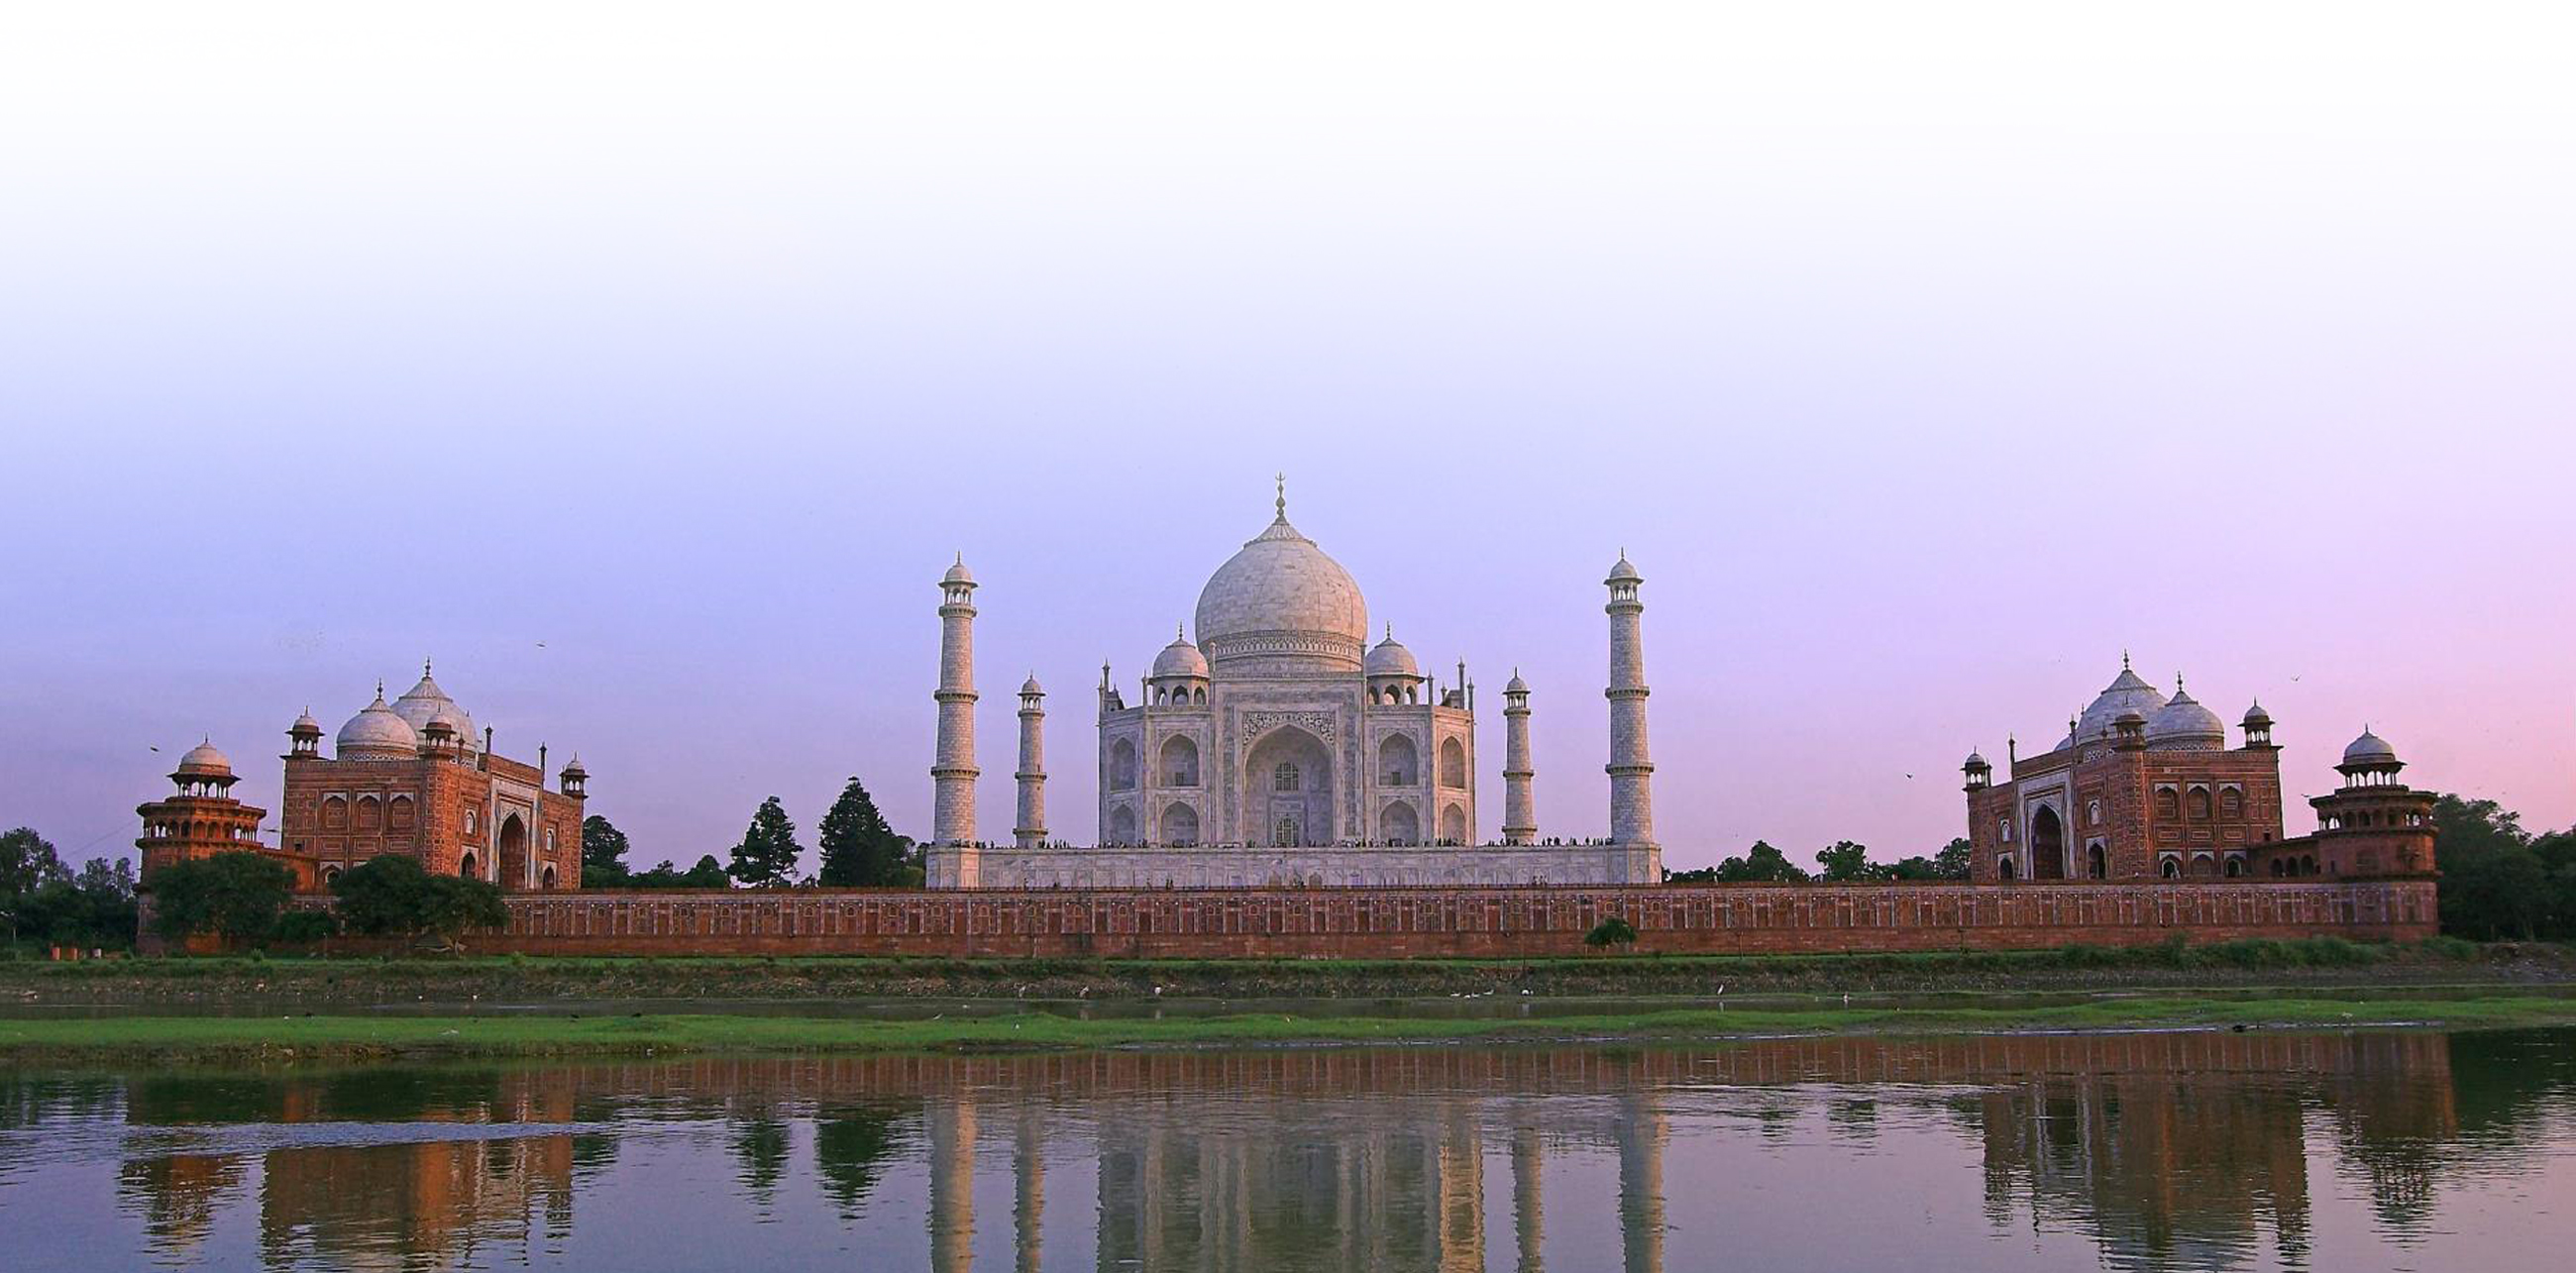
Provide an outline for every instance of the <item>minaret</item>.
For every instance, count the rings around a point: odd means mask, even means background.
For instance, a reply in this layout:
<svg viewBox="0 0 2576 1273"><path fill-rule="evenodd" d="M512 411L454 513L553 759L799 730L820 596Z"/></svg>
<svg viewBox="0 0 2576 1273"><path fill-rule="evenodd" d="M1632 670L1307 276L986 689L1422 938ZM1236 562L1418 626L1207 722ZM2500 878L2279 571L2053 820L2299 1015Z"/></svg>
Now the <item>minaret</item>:
<svg viewBox="0 0 2576 1273"><path fill-rule="evenodd" d="M1624 551L1604 582L1611 593L1605 611L1610 617L1610 682L1605 694L1610 703L1611 757L1605 768L1611 783L1610 834L1615 844L1652 844L1651 775L1647 735L1646 699L1649 693L1642 671L1641 603L1637 594L1643 578L1625 557Z"/></svg>
<svg viewBox="0 0 2576 1273"><path fill-rule="evenodd" d="M974 706L978 697L973 687L971 624L976 612L971 600L975 584L960 555L942 579L943 602L938 612L942 620L940 685L934 696L939 705L935 764L930 771L934 779L934 844L965 845L975 840L975 787L979 771L974 762Z"/></svg>
<svg viewBox="0 0 2576 1273"><path fill-rule="evenodd" d="M1516 669L1505 690L1506 739L1503 842L1509 845L1527 845L1535 842L1536 835L1533 784L1534 772L1531 750L1529 688Z"/></svg>
<svg viewBox="0 0 2576 1273"><path fill-rule="evenodd" d="M1033 673L1020 688L1019 727L1019 761L1015 777L1017 784L1017 813L1014 834L1018 848L1035 848L1042 845L1046 837L1044 802L1043 724L1044 720L1043 691Z"/></svg>

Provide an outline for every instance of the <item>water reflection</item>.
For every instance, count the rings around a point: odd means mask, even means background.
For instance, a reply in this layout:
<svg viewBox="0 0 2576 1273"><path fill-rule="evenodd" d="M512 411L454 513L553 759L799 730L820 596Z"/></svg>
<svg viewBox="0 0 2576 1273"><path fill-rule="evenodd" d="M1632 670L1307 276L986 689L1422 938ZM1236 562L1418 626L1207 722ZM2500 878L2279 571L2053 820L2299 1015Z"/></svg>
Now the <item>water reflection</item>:
<svg viewBox="0 0 2576 1273"><path fill-rule="evenodd" d="M2554 1257L2576 1220L2512 1202L2576 1186L2576 1033L2167 1034L1906 1041L1784 1040L1705 1048L1411 1049L705 1061L147 1078L0 1075L0 1260L13 1268L102 1267L141 1262L253 1268L730 1265L755 1248L773 1263L971 1269L1568 1269L1831 1268L1900 1261L1924 1267L2388 1268L2456 1265L2469 1243L2499 1268ZM63 1215L61 1237L13 1219Z"/></svg>

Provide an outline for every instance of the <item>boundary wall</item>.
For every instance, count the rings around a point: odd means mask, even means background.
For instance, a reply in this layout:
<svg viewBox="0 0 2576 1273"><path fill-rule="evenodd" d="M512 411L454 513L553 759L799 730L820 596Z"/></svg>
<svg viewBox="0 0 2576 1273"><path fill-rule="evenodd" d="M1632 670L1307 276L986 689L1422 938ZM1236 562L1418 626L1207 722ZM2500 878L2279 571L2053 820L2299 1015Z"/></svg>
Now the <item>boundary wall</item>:
<svg viewBox="0 0 2576 1273"><path fill-rule="evenodd" d="M1254 889L607 891L510 895L507 930L468 939L475 953L591 955L828 955L1237 958L1539 957L1584 954L1584 934L1614 915L1638 930L1637 953L1838 953L2008 949L2336 936L2357 940L2422 941L2438 932L2434 880L2411 878L2302 882L1740 885Z"/></svg>

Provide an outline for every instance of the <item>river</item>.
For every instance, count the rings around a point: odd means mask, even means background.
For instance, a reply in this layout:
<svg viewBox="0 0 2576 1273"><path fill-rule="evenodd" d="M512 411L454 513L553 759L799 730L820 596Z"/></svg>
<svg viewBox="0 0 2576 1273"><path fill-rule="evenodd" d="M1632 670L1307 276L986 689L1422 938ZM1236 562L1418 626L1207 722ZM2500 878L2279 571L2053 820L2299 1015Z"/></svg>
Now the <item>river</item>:
<svg viewBox="0 0 2576 1273"><path fill-rule="evenodd" d="M2556 1269L2576 1254L2576 1031L2185 1032L1918 1039L1806 1038L1688 1046L1449 1046L549 1063L188 1073L0 1070L0 1269L570 1268L1639 1270Z"/></svg>

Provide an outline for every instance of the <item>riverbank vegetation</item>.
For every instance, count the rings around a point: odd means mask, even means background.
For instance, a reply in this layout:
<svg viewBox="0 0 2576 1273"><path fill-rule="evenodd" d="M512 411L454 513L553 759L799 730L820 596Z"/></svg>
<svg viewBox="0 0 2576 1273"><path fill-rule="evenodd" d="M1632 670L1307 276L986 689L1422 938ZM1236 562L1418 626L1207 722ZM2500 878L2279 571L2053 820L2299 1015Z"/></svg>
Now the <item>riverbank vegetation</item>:
<svg viewBox="0 0 2576 1273"><path fill-rule="evenodd" d="M2448 939L2402 946L2319 939L2141 947L1862 955L1657 956L1614 952L1552 959L1267 960L956 959L861 957L499 957L323 958L253 956L0 964L0 999L57 1004L143 1005L289 1001L300 1006L346 1004L667 1000L766 1000L953 997L1000 999L1310 999L1476 995L1705 997L1725 993L1870 993L2294 986L2539 984L2576 981L2576 949L2543 943L2481 945Z"/></svg>
<svg viewBox="0 0 2576 1273"><path fill-rule="evenodd" d="M2576 1023L2576 996L2416 997L2395 993L2349 997L2126 996L2024 1006L1889 1007L1799 1006L1702 1007L1533 1018L1302 1015L1291 1012L1250 1012L1223 1016L1082 1018L1038 1012L900 1020L711 1014L391 1017L383 1016L190 1017L138 1016L0 1021L0 1063L279 1063L465 1058L951 1051L1476 1042L1691 1041L1798 1034L1949 1035L2010 1032L2209 1028L2404 1027L2488 1028Z"/></svg>

